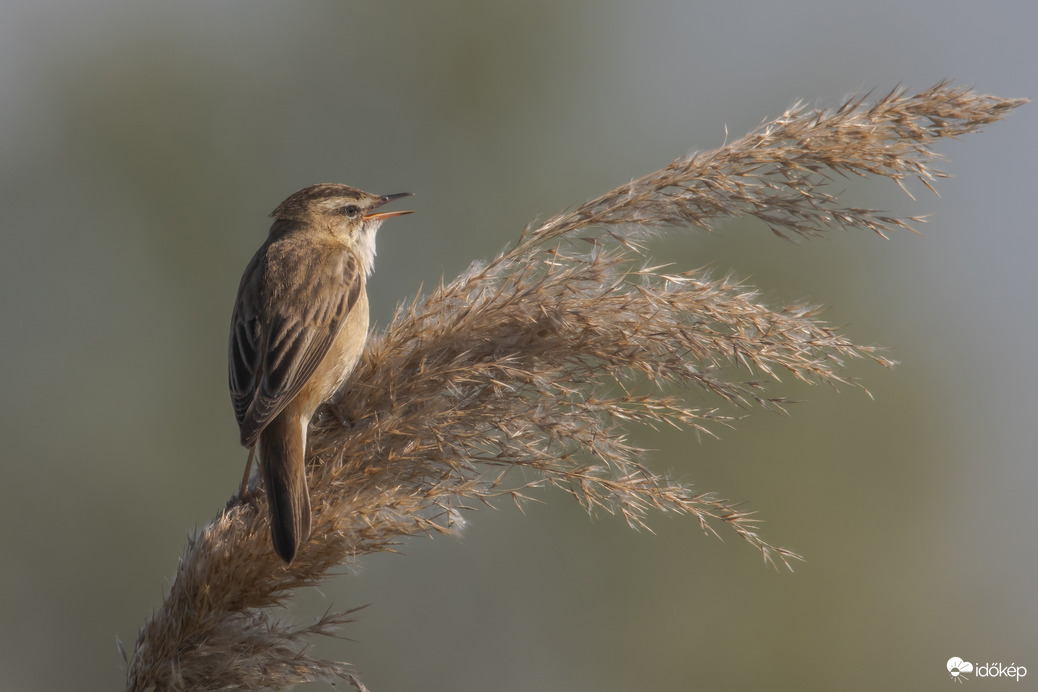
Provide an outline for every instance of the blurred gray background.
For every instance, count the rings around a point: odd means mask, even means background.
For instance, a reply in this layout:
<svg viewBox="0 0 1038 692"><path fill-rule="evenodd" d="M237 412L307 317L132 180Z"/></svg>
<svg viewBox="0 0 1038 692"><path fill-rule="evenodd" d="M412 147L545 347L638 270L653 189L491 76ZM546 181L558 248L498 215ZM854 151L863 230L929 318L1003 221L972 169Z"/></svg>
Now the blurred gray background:
<svg viewBox="0 0 1038 692"><path fill-rule="evenodd" d="M240 272L267 232L267 213L288 194L312 182L341 181L377 192L413 191L416 214L385 227L370 288L373 320L385 324L396 302L504 246L527 224L661 166L689 150L713 148L778 115L797 98L828 107L861 90L922 89L946 77L1000 96L1038 96L1035 3L974 1L722 3L661 1L391 2L224 0L167 2L6 0L0 7L0 168L4 242L0 257L1 440L0 690L121 690L124 672L115 637L131 648L138 628L160 603L188 533L208 521L235 490L244 461L226 390L225 335ZM788 417L756 410L718 440L638 433L637 440L660 450L651 463L758 512L768 539L806 556L793 574L762 567L758 554L732 534L711 539L692 520L654 516L655 535L635 532L614 517L589 518L562 493L538 493L547 503L474 512L462 537L412 540L401 555L374 555L300 601L297 617L370 603L341 641L319 643L320 651L354 661L372 690L655 690L948 689L947 658L1030 666L1018 689L1038 689L1036 441L1038 313L1034 287L1037 106L1031 104L978 135L938 144L954 177L939 184L940 199L915 184L915 203L890 184L846 183L843 200L931 218L922 237L836 232L829 239L791 245L753 222L671 237L655 251L682 269L705 265L747 276L775 302L806 298L832 306L827 317L860 342L888 345L901 366L889 371L861 361L850 368L872 391L777 384L773 392L801 400Z"/></svg>

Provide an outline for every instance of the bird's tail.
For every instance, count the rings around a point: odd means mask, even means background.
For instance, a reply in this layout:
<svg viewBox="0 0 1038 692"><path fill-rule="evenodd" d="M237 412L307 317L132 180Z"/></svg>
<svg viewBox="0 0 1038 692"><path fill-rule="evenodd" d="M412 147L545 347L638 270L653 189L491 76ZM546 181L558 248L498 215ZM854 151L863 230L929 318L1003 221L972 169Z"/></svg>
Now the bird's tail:
<svg viewBox="0 0 1038 692"><path fill-rule="evenodd" d="M272 541L275 550L287 565L291 563L300 545L308 539L311 531L311 505L308 491L305 468L306 426L300 422L298 417L283 413L272 420L259 436L259 463L263 477L269 507Z"/></svg>

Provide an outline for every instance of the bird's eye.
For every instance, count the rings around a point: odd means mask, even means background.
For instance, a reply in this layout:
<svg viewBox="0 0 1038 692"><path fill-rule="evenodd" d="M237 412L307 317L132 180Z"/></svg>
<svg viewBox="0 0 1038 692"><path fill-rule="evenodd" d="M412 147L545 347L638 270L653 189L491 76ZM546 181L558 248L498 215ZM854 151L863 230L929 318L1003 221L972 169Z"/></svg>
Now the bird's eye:
<svg viewBox="0 0 1038 692"><path fill-rule="evenodd" d="M351 204L344 207L339 210L344 215L350 218L357 218L360 214L360 208L356 205Z"/></svg>

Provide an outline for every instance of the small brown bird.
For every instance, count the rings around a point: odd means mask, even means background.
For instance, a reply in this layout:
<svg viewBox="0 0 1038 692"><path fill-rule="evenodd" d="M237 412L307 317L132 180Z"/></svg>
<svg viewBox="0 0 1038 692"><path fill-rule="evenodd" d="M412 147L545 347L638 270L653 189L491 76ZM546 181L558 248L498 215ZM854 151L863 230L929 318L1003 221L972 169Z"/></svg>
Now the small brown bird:
<svg viewBox="0 0 1038 692"><path fill-rule="evenodd" d="M275 220L264 243L250 261L242 277L233 312L229 348L229 386L242 444L250 450L240 495L244 498L252 461L258 443L260 469L269 505L272 542L277 553L288 565L311 531L311 508L305 469L307 427L315 410L341 387L360 358L367 337L369 318L365 283L374 266L376 232L385 219L413 212L407 211L375 212L384 205L409 193L376 196L342 184L316 184L292 194L271 213Z"/></svg>

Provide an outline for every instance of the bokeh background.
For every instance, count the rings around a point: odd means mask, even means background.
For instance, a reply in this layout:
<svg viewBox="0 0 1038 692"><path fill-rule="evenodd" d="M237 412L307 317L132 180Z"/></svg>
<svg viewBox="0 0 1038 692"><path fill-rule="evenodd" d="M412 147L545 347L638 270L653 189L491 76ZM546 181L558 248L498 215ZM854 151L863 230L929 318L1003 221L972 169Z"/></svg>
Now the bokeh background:
<svg viewBox="0 0 1038 692"><path fill-rule="evenodd" d="M723 3L652 0L375 2L238 0L143 3L121 0L5 0L0 6L0 166L3 242L0 252L0 526L0 690L120 690L125 676L115 637L131 648L138 628L161 602L188 533L205 524L235 490L244 461L226 392L225 335L240 272L267 232L267 212L294 190L317 181L342 181L376 192L413 191L416 214L388 225L380 236L378 269L369 286L374 321L386 323L396 302L504 246L527 224L656 168L691 149L710 149L780 113L797 98L826 107L859 90L922 89L946 77L1000 96L1038 96L1035 3L975 1ZM372 690L655 690L948 689L947 658L1030 666L1018 689L1038 689L1037 358L1035 192L1038 107L1031 104L978 135L938 145L954 177L939 184L940 199L916 184L914 203L891 184L845 181L845 201L931 217L922 237L835 232L829 239L792 245L753 222L671 237L653 250L682 269L705 265L749 277L775 302L807 298L832 306L827 317L860 342L889 345L899 368L852 364L872 393L779 383L771 391L800 400L788 417L756 410L718 440L637 432L637 440L658 449L651 463L760 513L766 537L807 557L793 572L771 570L737 537L710 538L691 520L656 516L653 534L635 532L612 516L590 519L563 493L540 492L542 503L474 512L461 538L414 539L397 555L366 556L347 573L301 599L294 617L367 604L343 641L318 642L321 651L353 661Z"/></svg>

